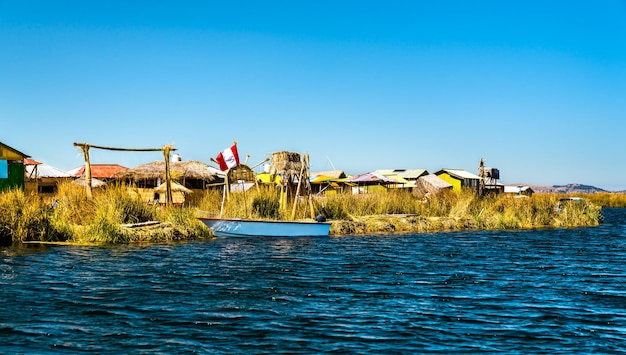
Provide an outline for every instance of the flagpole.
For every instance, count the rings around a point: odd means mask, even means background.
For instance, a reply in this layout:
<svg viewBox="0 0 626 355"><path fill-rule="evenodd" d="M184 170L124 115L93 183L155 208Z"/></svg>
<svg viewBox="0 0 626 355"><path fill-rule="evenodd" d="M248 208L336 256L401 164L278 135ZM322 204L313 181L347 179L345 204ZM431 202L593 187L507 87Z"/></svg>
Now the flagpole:
<svg viewBox="0 0 626 355"><path fill-rule="evenodd" d="M223 195L220 210L220 218L222 218L225 201L229 198L230 192L230 188L229 173L231 169L237 167L239 164L239 159L236 145L237 141L233 141L233 145L221 152L219 152L216 158L210 158L210 160L218 164L220 170L225 171L224 186Z"/></svg>
<svg viewBox="0 0 626 355"><path fill-rule="evenodd" d="M224 204L227 197L227 193L226 189L228 188L228 177L226 174L225 181L225 182L223 190L223 195L220 208L220 219L222 218L223 214Z"/></svg>

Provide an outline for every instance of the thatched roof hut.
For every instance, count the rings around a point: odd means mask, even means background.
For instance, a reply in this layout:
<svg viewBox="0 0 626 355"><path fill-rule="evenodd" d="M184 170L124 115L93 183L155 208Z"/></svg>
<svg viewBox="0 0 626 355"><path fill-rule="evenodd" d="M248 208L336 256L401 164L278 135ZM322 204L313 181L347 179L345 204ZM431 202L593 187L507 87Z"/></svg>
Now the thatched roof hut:
<svg viewBox="0 0 626 355"><path fill-rule="evenodd" d="M174 161L169 163L170 171L170 175L173 180L192 179L211 181L215 180L219 178L220 172L216 169L202 162L190 160L191 161ZM127 179L135 181L157 179L164 179L165 175L165 161L154 161L154 162L141 165L121 172L115 175L117 179Z"/></svg>
<svg viewBox="0 0 626 355"><path fill-rule="evenodd" d="M241 164L233 168L229 169L227 174L229 183L233 184L240 181L245 182L256 182L256 175L251 168L244 164Z"/></svg>
<svg viewBox="0 0 626 355"><path fill-rule="evenodd" d="M252 187L257 185L256 175L252 169L248 165L244 164L240 164L235 167L229 169L227 173L228 188L230 192L244 192L248 190Z"/></svg>
<svg viewBox="0 0 626 355"><path fill-rule="evenodd" d="M91 178L91 187L94 188L105 187L106 183L96 178ZM85 177L81 175L81 177L72 181L72 184L78 185L83 187L87 186L87 182Z"/></svg>
<svg viewBox="0 0 626 355"><path fill-rule="evenodd" d="M189 189L180 184L175 182L171 182L170 187L171 185L171 191L174 192L180 192L186 194L192 193L192 190ZM158 186L154 188L154 192L160 193L166 193L167 188L165 183L163 183Z"/></svg>

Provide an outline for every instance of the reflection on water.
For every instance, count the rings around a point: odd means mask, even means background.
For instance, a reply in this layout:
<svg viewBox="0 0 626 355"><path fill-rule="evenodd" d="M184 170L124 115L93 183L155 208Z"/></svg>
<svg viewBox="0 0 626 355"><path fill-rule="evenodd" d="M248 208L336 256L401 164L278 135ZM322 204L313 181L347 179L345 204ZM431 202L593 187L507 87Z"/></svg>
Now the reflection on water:
<svg viewBox="0 0 626 355"><path fill-rule="evenodd" d="M0 249L0 290L4 303L0 311L0 352L5 353L248 353L404 353L517 352L521 353L598 352L625 352L626 309L625 266L626 210L619 209L604 210L605 224L593 228L522 231L495 231L304 238L217 239L213 241L150 245L98 247L45 246L22 246Z"/></svg>

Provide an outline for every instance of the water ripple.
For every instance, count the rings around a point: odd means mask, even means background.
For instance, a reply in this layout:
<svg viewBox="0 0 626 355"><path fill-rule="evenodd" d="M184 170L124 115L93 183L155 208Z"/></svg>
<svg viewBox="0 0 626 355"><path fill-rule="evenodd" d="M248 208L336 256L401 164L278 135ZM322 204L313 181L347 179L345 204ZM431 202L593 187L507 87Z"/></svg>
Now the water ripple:
<svg viewBox="0 0 626 355"><path fill-rule="evenodd" d="M605 225L591 228L526 231L496 231L357 236L314 238L219 239L214 241L132 246L92 247L17 247L0 249L0 294L5 301L0 313L0 353L180 353L355 354L374 353L397 354L430 353L569 353L572 349L585 353L626 352L626 292L621 285L625 282L626 242L626 209L605 210Z"/></svg>

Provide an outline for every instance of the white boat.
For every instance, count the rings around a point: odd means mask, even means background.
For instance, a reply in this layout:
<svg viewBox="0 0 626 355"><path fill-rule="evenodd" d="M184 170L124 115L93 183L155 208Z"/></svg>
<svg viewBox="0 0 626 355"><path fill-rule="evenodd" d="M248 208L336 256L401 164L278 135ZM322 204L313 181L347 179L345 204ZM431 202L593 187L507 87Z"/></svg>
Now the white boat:
<svg viewBox="0 0 626 355"><path fill-rule="evenodd" d="M291 220L272 220L241 218L222 218L223 209L227 194L237 191L240 186L241 193L245 194L247 189L253 186L258 186L256 175L252 169L245 164L240 164L237 157L233 167L228 168L225 179L222 201L219 218L204 214L205 211L199 211L198 219L202 222L218 237L288 237L329 236L331 224L321 215L310 220L294 220L296 208L297 199L294 200ZM287 194L288 185L297 178L297 189L291 193L295 196L299 196L303 184L311 207L311 217L314 217L310 191L308 168L308 154L301 158L299 153L282 151L272 154L272 161L281 167L283 174L301 171L298 176L283 177L281 180L284 185L281 189L281 193ZM236 142L229 150L236 152ZM227 167L220 164L222 170ZM221 159L214 159L218 164ZM274 169L277 174L280 169ZM271 160L267 159L261 163Z"/></svg>
<svg viewBox="0 0 626 355"><path fill-rule="evenodd" d="M304 221L285 221L263 220L212 218L207 218L199 217L199 220L212 230L215 235L219 237L256 237L260 236L279 237L329 236L331 222Z"/></svg>

